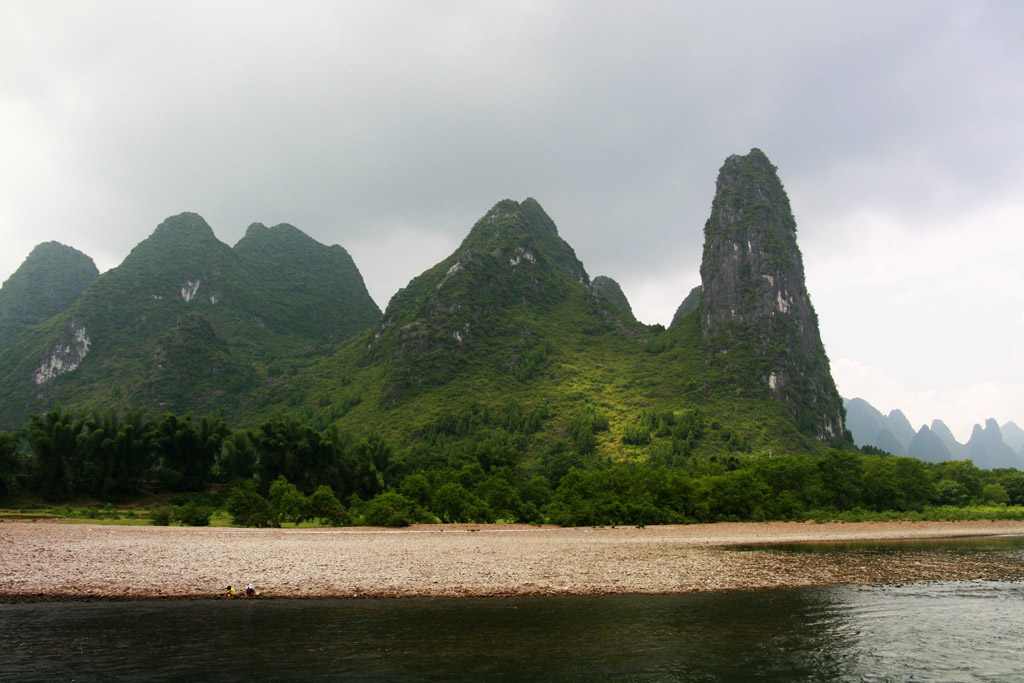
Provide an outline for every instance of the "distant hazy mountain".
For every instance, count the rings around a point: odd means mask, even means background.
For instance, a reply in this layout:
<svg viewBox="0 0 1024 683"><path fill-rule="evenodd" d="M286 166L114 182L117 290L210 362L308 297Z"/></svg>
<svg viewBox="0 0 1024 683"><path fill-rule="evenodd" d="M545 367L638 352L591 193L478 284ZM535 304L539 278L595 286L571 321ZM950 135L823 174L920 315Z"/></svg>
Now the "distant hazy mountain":
<svg viewBox="0 0 1024 683"><path fill-rule="evenodd" d="M880 431L886 427L886 417L866 401L860 398L852 399L844 399L844 405L847 413L846 426L853 436L854 442L859 446L871 445L876 446L876 437Z"/></svg>
<svg viewBox="0 0 1024 683"><path fill-rule="evenodd" d="M976 425L968 444L958 443L947 425L940 420L933 420L931 428L923 425L915 435L908 420L900 410L894 410L886 417L862 398L843 399L847 412L847 425L857 446L872 446L896 455L905 455L929 462L970 459L979 467L988 469L1011 467L1024 469L1024 431L1013 422L1009 422L1001 429L993 418L986 420L985 426Z"/></svg>
<svg viewBox="0 0 1024 683"><path fill-rule="evenodd" d="M987 419L984 427L975 424L971 437L966 445L970 457L978 467L993 469L1009 467L1024 468L1024 460L1005 443L1000 429L995 419Z"/></svg>
<svg viewBox="0 0 1024 683"><path fill-rule="evenodd" d="M950 452L940 437L935 434L928 426L922 426L909 445L906 454L910 457L929 462L940 462L952 459Z"/></svg>
<svg viewBox="0 0 1024 683"><path fill-rule="evenodd" d="M905 415L899 410L892 410L887 417L861 398L844 399L847 415L847 427L852 434L857 445L870 445L896 455L905 455L911 443L915 437L915 433Z"/></svg>
<svg viewBox="0 0 1024 683"><path fill-rule="evenodd" d="M1004 442L1019 455L1024 456L1024 430L1012 421L1003 424L1001 429Z"/></svg>
<svg viewBox="0 0 1024 683"><path fill-rule="evenodd" d="M969 457L965 445L957 441L949 428L943 421L937 419L932 422L931 429L934 434L939 437L948 451L951 459L958 460L966 459Z"/></svg>
<svg viewBox="0 0 1024 683"><path fill-rule="evenodd" d="M886 427L898 440L905 452L915 436L916 432L904 414L898 408L889 413Z"/></svg>
<svg viewBox="0 0 1024 683"><path fill-rule="evenodd" d="M882 450L895 455L906 455L906 450L902 442L887 428L882 428L875 437L872 445Z"/></svg>

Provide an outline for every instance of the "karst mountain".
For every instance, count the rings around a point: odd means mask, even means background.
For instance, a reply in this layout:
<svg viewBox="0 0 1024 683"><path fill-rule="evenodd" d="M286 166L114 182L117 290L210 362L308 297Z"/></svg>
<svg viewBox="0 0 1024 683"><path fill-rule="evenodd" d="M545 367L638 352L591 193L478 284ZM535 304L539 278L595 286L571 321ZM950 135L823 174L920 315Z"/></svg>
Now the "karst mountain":
<svg viewBox="0 0 1024 683"><path fill-rule="evenodd" d="M301 415L323 428L381 435L413 457L442 458L447 444L462 440L499 458L563 459L568 464L592 457L659 461L773 452L815 452L848 443L843 406L835 388L806 287L793 214L777 171L759 149L728 158L720 171L705 234L700 286L680 294L681 305L669 329L638 323L621 288L610 276L591 277L537 200L502 200L482 215L453 253L409 282L381 312L369 296L357 266L342 246L323 246L293 226L252 224L234 248L222 243L200 215L185 213L166 219L115 268L98 276L90 260L68 248L41 245L0 291L0 378L6 389L0 401L0 419L11 428L58 403L75 408L143 409L155 414L217 411L236 426L252 426L272 413ZM63 260L76 266L39 266Z"/></svg>

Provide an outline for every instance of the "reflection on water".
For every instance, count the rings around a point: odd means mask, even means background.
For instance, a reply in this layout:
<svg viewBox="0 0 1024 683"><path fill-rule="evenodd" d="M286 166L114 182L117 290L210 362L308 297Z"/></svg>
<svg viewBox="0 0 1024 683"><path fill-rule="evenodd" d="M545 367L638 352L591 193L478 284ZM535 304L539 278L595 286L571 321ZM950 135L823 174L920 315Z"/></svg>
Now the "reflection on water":
<svg viewBox="0 0 1024 683"><path fill-rule="evenodd" d="M53 603L0 605L0 678L15 680L252 680L639 680L990 681L1024 680L1024 585L1004 582L971 582L871 588L852 587L762 590L680 595L548 597L477 599L314 600Z"/></svg>

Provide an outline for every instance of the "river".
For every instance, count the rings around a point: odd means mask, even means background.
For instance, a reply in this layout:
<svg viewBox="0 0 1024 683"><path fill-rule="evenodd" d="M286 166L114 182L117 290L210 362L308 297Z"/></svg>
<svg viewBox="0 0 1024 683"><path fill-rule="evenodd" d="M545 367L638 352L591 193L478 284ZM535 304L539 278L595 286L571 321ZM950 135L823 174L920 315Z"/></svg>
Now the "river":
<svg viewBox="0 0 1024 683"><path fill-rule="evenodd" d="M1024 681L1024 584L1009 582L943 582L902 586L798 588L694 594L368 600L225 600L29 603L0 605L0 679L21 681L196 680L352 680L427 681L439 680L818 681ZM1024 559L1024 542L1020 538L969 542L968 550L995 549ZM848 552L850 547L800 546L790 552ZM878 544L877 552L898 552L899 544ZM953 541L934 546L948 550Z"/></svg>

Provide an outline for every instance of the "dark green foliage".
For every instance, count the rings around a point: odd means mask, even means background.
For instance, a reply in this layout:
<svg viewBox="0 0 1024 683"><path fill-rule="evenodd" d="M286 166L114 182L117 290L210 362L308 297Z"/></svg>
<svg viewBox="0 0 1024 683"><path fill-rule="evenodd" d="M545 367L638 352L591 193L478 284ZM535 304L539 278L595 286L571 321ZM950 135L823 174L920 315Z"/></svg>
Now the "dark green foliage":
<svg viewBox="0 0 1024 683"><path fill-rule="evenodd" d="M150 520L150 524L156 526L168 526L172 524L174 516L173 509L168 506L153 509L149 514Z"/></svg>
<svg viewBox="0 0 1024 683"><path fill-rule="evenodd" d="M259 316L279 329L316 339L343 339L363 331L379 319L382 313L370 297L360 274L348 252L338 245L325 247L291 225L283 224L269 228L257 223L249 227L244 238L234 246L235 252L264 293Z"/></svg>
<svg viewBox="0 0 1024 683"><path fill-rule="evenodd" d="M341 526L347 519L344 508L328 485L320 485L308 499L308 509L309 517L317 519L323 524L334 526Z"/></svg>
<svg viewBox="0 0 1024 683"><path fill-rule="evenodd" d="M104 412L94 411L87 424L82 446L83 460L80 480L81 490L95 497L106 500L123 500L133 493L147 471L154 465L155 457L156 427L152 420L139 411L128 411L122 420L112 408Z"/></svg>
<svg viewBox="0 0 1024 683"><path fill-rule="evenodd" d="M209 526L210 519L214 511L214 508L199 505L189 502L184 505L172 508L172 520L175 522L184 526Z"/></svg>
<svg viewBox="0 0 1024 683"><path fill-rule="evenodd" d="M227 500L227 510L235 525L261 528L274 526L275 522L268 501L256 491L254 483L250 480L231 490Z"/></svg>
<svg viewBox="0 0 1024 683"><path fill-rule="evenodd" d="M21 473L22 465L17 452L19 441L15 434L7 432L0 432L0 501L19 490L19 477Z"/></svg>
<svg viewBox="0 0 1024 683"><path fill-rule="evenodd" d="M352 488L352 474L341 461L339 444L332 441L329 435L316 430L309 423L292 416L274 418L263 423L251 436L257 458L255 469L262 490L267 491L274 480L281 476L293 483L303 492L311 492L321 484L327 484L338 490L348 490Z"/></svg>
<svg viewBox="0 0 1024 683"><path fill-rule="evenodd" d="M0 288L0 341L28 326L37 324L65 310L73 304L99 273L92 259L75 249L56 242L46 242L36 246L21 265Z"/></svg>
<svg viewBox="0 0 1024 683"><path fill-rule="evenodd" d="M310 517L309 499L283 476L279 476L271 485L269 489L269 501L272 518L277 526L282 522L287 521L296 524L300 524Z"/></svg>
<svg viewBox="0 0 1024 683"><path fill-rule="evenodd" d="M368 526L401 527L408 526L413 523L433 521L429 515L415 502L396 492L384 492L365 504L362 510L363 519Z"/></svg>
<svg viewBox="0 0 1024 683"><path fill-rule="evenodd" d="M34 457L32 477L33 487L47 500L61 502L69 500L76 492L75 478L82 461L81 437L85 428L86 420L58 406L44 416L31 415L25 432Z"/></svg>
<svg viewBox="0 0 1024 683"><path fill-rule="evenodd" d="M168 475L166 480L174 490L199 491L211 482L213 466L229 431L227 425L217 416L203 416L196 425L191 414L181 418L169 413L157 426L155 435L156 451L160 468Z"/></svg>

